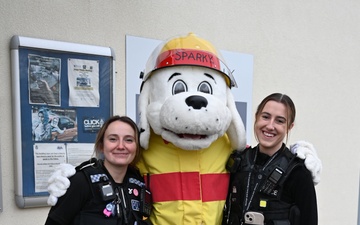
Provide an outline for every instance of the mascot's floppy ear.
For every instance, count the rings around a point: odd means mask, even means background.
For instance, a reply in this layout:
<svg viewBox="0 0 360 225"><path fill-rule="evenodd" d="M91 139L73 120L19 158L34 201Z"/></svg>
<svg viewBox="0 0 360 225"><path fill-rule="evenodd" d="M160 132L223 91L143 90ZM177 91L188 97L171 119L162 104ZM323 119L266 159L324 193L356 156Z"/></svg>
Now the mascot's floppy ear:
<svg viewBox="0 0 360 225"><path fill-rule="evenodd" d="M232 118L230 125L227 131L227 134L230 140L231 145L234 150L238 150L241 151L245 149L246 145L246 133L244 125L240 116L237 110L232 92L231 92L230 88L227 88L227 106L231 112Z"/></svg>
<svg viewBox="0 0 360 225"><path fill-rule="evenodd" d="M140 145L145 149L147 149L149 144L150 134L150 127L149 123L147 119L147 109L150 100L151 82L143 82L142 86L141 93L139 96L139 100L138 104L139 110L139 116L140 120L139 124L140 134Z"/></svg>

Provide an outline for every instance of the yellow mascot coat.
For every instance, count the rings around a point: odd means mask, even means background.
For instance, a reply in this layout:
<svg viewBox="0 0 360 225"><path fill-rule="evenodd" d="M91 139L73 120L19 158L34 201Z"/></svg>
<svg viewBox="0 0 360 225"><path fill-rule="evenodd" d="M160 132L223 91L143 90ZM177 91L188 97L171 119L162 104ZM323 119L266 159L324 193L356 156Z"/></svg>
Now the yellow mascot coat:
<svg viewBox="0 0 360 225"><path fill-rule="evenodd" d="M223 206L224 206L229 180L229 175L224 167L232 149L226 134L217 140L208 148L195 151L189 151L181 149L165 141L159 135L151 135L148 149L143 152L143 158L138 164L141 173L151 175L146 179L149 184L153 199L153 209L151 217L151 221L155 224L207 224L212 225L221 223Z"/></svg>

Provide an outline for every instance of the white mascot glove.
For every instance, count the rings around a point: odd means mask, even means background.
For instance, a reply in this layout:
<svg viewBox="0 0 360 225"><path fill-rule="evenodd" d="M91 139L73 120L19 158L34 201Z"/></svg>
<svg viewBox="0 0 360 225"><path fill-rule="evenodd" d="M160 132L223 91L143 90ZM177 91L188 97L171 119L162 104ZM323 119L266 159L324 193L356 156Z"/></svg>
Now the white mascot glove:
<svg viewBox="0 0 360 225"><path fill-rule="evenodd" d="M304 141L299 141L294 144L290 146L290 150L293 154L297 154L297 158L298 157L305 160L304 162L306 167L311 172L314 184L315 185L317 185L320 181L320 174L322 170L322 165L321 161L318 157L316 151L314 147L311 143Z"/></svg>
<svg viewBox="0 0 360 225"><path fill-rule="evenodd" d="M72 176L76 173L75 166L74 166L70 164L60 164L53 173L48 180L48 191L50 194L47 201L47 204L52 206L56 205L58 198L65 194L69 186L70 186L70 182L68 178Z"/></svg>

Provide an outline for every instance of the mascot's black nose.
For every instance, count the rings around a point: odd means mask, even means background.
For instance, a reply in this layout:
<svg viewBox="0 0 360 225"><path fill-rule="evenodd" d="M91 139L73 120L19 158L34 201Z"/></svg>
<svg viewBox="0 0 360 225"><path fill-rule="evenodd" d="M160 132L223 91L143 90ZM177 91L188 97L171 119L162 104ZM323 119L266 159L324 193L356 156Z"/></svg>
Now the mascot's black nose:
<svg viewBox="0 0 360 225"><path fill-rule="evenodd" d="M208 102L207 99L201 96L193 95L195 96L191 96L187 98L186 99L185 101L187 105L192 107L197 110L202 108L203 107L207 107Z"/></svg>

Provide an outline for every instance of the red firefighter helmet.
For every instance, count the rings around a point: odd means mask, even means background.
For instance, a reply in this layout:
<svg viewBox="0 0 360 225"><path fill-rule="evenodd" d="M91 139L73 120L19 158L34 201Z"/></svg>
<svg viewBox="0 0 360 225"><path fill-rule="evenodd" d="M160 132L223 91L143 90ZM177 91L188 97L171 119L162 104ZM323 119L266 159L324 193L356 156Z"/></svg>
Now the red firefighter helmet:
<svg viewBox="0 0 360 225"><path fill-rule="evenodd" d="M189 65L206 67L221 72L225 77L228 87L237 87L237 85L230 69L226 65L220 53L211 43L204 39L201 38L190 32L187 36L183 36L172 38L160 44L152 53L147 62L146 67L142 75L143 81L147 80L153 71L166 67L182 65Z"/></svg>

